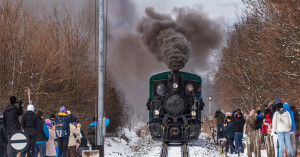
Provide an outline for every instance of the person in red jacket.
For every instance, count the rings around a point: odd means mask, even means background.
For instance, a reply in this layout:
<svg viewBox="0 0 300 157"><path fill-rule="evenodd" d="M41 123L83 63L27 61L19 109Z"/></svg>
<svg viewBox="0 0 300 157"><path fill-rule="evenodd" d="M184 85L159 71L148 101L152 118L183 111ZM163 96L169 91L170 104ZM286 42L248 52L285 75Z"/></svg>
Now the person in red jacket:
<svg viewBox="0 0 300 157"><path fill-rule="evenodd" d="M264 144L264 138L266 135L270 135L271 133L271 122L272 122L270 118L270 116L271 118L270 113L269 113L265 115L265 118L262 125L262 139L261 139Z"/></svg>

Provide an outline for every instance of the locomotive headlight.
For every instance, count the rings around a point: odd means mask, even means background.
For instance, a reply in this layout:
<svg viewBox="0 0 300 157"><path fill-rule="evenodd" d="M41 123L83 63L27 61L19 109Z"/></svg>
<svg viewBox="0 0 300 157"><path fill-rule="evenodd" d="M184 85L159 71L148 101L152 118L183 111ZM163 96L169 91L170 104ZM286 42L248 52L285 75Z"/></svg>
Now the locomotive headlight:
<svg viewBox="0 0 300 157"><path fill-rule="evenodd" d="M191 115L194 116L196 116L196 111L191 111Z"/></svg>
<svg viewBox="0 0 300 157"><path fill-rule="evenodd" d="M178 87L178 83L174 83L173 86L173 88L177 89Z"/></svg>
<svg viewBox="0 0 300 157"><path fill-rule="evenodd" d="M156 91L159 96L163 96L164 95L166 90L165 85L160 83L160 84L157 85Z"/></svg>
<svg viewBox="0 0 300 157"><path fill-rule="evenodd" d="M189 92L192 92L194 89L193 85L189 84L186 86L186 90Z"/></svg>
<svg viewBox="0 0 300 157"><path fill-rule="evenodd" d="M154 115L158 116L160 112L158 111L160 110L156 109L154 111Z"/></svg>

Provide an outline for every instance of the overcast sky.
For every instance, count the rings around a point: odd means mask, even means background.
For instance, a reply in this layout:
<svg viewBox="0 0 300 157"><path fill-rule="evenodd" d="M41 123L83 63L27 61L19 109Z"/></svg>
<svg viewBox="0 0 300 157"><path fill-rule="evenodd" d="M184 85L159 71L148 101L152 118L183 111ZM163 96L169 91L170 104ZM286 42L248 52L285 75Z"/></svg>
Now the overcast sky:
<svg viewBox="0 0 300 157"><path fill-rule="evenodd" d="M226 23L231 24L235 21L237 16L235 16L241 12L242 2L242 0L132 0L138 5L137 10L139 14L144 14L145 7L153 6L152 7L159 12L164 13L170 13L173 8L176 7L202 7L202 8L208 15L211 19L218 20L222 20Z"/></svg>

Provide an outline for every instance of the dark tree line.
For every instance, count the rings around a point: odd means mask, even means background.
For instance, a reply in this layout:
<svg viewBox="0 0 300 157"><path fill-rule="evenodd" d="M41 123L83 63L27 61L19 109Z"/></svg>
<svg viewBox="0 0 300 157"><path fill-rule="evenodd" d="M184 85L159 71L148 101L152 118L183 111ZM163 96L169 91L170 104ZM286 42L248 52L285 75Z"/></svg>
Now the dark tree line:
<svg viewBox="0 0 300 157"><path fill-rule="evenodd" d="M14 95L26 102L24 106L28 105L27 89L30 88L31 92L31 98L36 108L44 111L48 117L51 113L57 113L60 106L65 106L71 110L86 127L91 121L96 111L95 106L97 103L97 64L95 50L95 44L94 30L87 26L85 21L86 15L74 18L74 15L64 8L60 7L60 9L54 7L50 14L46 12L39 14L32 13L22 7L22 1L16 0L0 0L0 71L1 75L0 80L0 108L2 112L8 102L9 96ZM108 71L106 76L105 97L105 108L106 116L111 119L111 124L108 128L108 131L115 131L118 127L123 126L128 119L127 114L128 106L124 98L121 90L111 74Z"/></svg>
<svg viewBox="0 0 300 157"><path fill-rule="evenodd" d="M299 94L300 90L300 9L300 2L296 0L284 1L286 0L263 0L259 1L253 0L244 1L245 8L237 23L230 29L227 41L227 45L223 48L223 53L219 62L219 69L215 77L216 81L215 86L218 104L224 104L230 107L240 107L250 111L251 108L261 107L265 103L270 103L274 102L275 98L279 97L290 104L300 106Z"/></svg>

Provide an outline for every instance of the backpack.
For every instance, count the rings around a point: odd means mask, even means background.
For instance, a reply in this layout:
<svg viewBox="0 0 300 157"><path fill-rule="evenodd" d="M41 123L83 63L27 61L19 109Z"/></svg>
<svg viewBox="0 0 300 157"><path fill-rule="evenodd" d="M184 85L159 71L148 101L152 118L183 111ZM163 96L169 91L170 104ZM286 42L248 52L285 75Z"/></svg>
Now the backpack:
<svg viewBox="0 0 300 157"><path fill-rule="evenodd" d="M69 125L66 122L65 117L61 116L57 116L59 117L56 117L55 122L55 132L57 137L68 137L67 125Z"/></svg>

